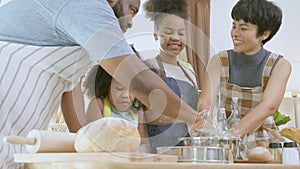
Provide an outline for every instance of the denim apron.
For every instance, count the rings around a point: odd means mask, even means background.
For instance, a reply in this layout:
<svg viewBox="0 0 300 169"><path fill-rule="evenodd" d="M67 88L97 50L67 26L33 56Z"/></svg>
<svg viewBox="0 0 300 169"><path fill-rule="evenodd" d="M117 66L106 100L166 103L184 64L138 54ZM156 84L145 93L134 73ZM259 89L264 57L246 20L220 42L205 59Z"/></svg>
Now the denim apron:
<svg viewBox="0 0 300 169"><path fill-rule="evenodd" d="M184 137L189 137L189 134L187 124L183 122L179 122L168 125L161 125L147 124L147 129L150 140L151 153L157 153L156 147L166 147L179 146L183 145L183 143L178 141L179 138ZM199 93L197 88L195 84L193 82L194 86L189 83L185 81L179 80L177 80L171 77L166 77L162 62L159 56L155 58L157 62L161 71L162 71L161 77L172 90L185 102L189 105L196 110L197 109ZM185 71L179 63L178 64L179 66L188 78L190 81L191 79Z"/></svg>

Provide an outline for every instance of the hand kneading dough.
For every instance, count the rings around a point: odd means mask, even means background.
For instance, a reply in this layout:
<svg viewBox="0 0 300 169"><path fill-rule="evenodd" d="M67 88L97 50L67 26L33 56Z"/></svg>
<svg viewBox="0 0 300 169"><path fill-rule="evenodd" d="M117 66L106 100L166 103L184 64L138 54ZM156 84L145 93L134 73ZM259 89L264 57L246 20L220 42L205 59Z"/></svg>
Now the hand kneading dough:
<svg viewBox="0 0 300 169"><path fill-rule="evenodd" d="M248 158L248 160L255 161L267 161L271 160L271 155L270 151L267 148L259 146L254 148L249 151L247 156Z"/></svg>
<svg viewBox="0 0 300 169"><path fill-rule="evenodd" d="M79 152L133 152L137 150L140 145L141 140L140 135L136 127L133 123L126 120L120 118L110 117L106 117L92 122L81 128L77 133L74 145L76 151Z"/></svg>

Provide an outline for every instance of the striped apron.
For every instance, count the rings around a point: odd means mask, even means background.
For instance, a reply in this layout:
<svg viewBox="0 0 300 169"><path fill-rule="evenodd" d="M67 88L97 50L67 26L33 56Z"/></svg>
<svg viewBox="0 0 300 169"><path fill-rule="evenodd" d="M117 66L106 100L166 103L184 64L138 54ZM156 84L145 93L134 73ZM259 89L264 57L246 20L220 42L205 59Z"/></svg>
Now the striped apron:
<svg viewBox="0 0 300 169"><path fill-rule="evenodd" d="M3 42L0 41L0 117L0 162L0 168L22 168L23 165L13 163L13 154L25 152L25 146L19 145L9 145L3 143L3 137L9 135L26 136L33 129L46 130L50 120L54 113L57 112L61 101L61 97L64 92L72 90L78 83L89 67L93 65L86 51L79 46L65 47L55 47L35 46Z"/></svg>

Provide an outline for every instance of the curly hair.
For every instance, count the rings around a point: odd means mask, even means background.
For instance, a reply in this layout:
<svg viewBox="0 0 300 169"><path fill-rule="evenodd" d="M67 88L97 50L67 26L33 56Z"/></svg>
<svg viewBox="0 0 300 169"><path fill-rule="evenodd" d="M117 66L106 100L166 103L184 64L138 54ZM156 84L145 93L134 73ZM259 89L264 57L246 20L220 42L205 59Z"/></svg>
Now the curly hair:
<svg viewBox="0 0 300 169"><path fill-rule="evenodd" d="M100 98L104 98L108 95L108 91L112 80L112 76L105 71L100 65L94 65L87 73L85 79L83 82L84 92L85 93L87 94L88 98L94 98L92 97Z"/></svg>
<svg viewBox="0 0 300 169"><path fill-rule="evenodd" d="M164 16L169 15L175 15L186 20L187 20L189 16L188 9L188 0L147 0L143 5L143 7L146 12L146 17L153 21L155 25L159 25L159 24L164 17Z"/></svg>
<svg viewBox="0 0 300 169"><path fill-rule="evenodd" d="M90 99L94 97L104 99L108 94L109 89L111 84L112 78L112 76L104 70L101 66L97 64L98 65L94 65L86 74L85 78L83 82L84 93L87 94L88 98L90 98ZM140 58L140 56L138 52L134 47L132 43L131 45L130 45L133 51L135 52L136 56Z"/></svg>

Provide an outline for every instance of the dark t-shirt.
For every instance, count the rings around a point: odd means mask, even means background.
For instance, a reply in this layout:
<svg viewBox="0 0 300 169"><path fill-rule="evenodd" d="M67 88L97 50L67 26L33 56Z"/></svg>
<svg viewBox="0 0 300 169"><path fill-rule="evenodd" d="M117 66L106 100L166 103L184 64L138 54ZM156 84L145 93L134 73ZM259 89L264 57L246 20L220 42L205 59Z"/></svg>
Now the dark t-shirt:
<svg viewBox="0 0 300 169"><path fill-rule="evenodd" d="M270 56L271 52L266 50L267 49L262 48L259 52L253 55L247 55L243 53L234 52L233 50L229 50L227 51L228 55L229 65L229 83L238 85L242 87L249 87L253 88L254 87L261 86L262 84L262 80L263 70L267 61ZM279 56L274 65L272 68L273 69L274 67L282 56Z"/></svg>

